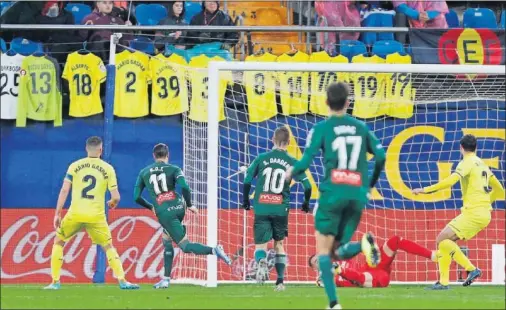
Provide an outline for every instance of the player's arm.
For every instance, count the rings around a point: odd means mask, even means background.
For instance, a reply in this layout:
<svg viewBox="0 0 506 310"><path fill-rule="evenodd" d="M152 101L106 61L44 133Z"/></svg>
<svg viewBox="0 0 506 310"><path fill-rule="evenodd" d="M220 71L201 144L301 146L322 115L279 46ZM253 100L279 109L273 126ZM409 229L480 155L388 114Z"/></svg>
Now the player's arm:
<svg viewBox="0 0 506 310"><path fill-rule="evenodd" d="M115 171L113 167L109 165L109 169L108 176L109 174L108 181L108 189L111 195L111 198L107 203L108 206L113 209L117 206L120 200L120 192L119 194L117 179Z"/></svg>
<svg viewBox="0 0 506 310"><path fill-rule="evenodd" d="M176 180L176 184L180 186L184 200L188 209L192 209L191 196L191 190L185 179L184 175L180 169L179 168L175 176Z"/></svg>
<svg viewBox="0 0 506 310"><path fill-rule="evenodd" d="M309 133L307 138L305 151L301 159L295 163L292 169L291 174L289 172L287 176L288 180L292 175L298 175L304 172L308 169L315 156L317 156L322 146L323 142L323 138L319 130L314 126Z"/></svg>
<svg viewBox="0 0 506 310"><path fill-rule="evenodd" d="M453 173L448 177L441 181L435 184L421 189L417 189L413 190L413 194L426 193L430 193L434 192L451 187L457 183L460 179L466 176L470 173L472 167L472 163L467 161L463 160L458 165L454 173Z"/></svg>
<svg viewBox="0 0 506 310"><path fill-rule="evenodd" d="M135 202L141 206L150 210L154 210L154 206L144 198L141 195L145 187L141 174L139 174L134 188L134 194L133 198Z"/></svg>
<svg viewBox="0 0 506 310"><path fill-rule="evenodd" d="M374 133L368 130L367 137L367 150L369 153L374 155L375 161L375 165L370 181L369 187L372 189L375 185L378 180L381 173L385 166L386 156L385 151L381 143L374 134Z"/></svg>
<svg viewBox="0 0 506 310"><path fill-rule="evenodd" d="M505 195L505 190L501 183L500 182L493 173L492 174L489 181L489 185L492 189L492 192L490 193L491 203L500 198L504 199Z"/></svg>
<svg viewBox="0 0 506 310"><path fill-rule="evenodd" d="M251 187L252 180L258 175L258 168L260 160L258 156L253 162L247 169L245 178L243 182L243 202L242 207L246 210L250 210L251 207L249 198Z"/></svg>

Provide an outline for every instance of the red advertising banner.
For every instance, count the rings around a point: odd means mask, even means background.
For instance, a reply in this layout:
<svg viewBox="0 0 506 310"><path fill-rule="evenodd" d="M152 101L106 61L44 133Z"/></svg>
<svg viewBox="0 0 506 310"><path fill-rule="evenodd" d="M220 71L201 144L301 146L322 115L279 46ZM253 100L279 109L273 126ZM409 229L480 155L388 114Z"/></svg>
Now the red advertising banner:
<svg viewBox="0 0 506 310"><path fill-rule="evenodd" d="M54 230L52 226L53 209L1 209L1 283L45 283L50 281L50 257L54 236ZM114 244L118 250L128 279L134 282L152 282L163 274L163 251L160 226L152 213L139 209L120 209L111 211L109 220ZM366 210L359 231L370 231L376 234L380 242L396 234L431 248L435 247L434 241L437 234L452 217L459 213L455 210L406 211L398 210ZM245 211L237 210L219 210L220 231L218 237L227 252L232 254L234 261L232 269L220 263L219 280L237 280L248 279L254 272L252 229L253 213L246 213L247 235L244 239L244 225L241 224ZM315 252L313 222L313 217L296 211L290 214L290 231L286 242L289 264L287 268L287 280L315 281L315 273L307 267L307 257ZM63 282L90 283L93 276L96 248L83 230L67 243L64 250L65 255L62 276ZM492 257L491 252L492 244L505 244L505 210L493 212L493 219L489 226L471 241L461 244L469 248L468 257L485 272L481 281L491 281ZM437 266L425 259L408 256L404 253L399 253L392 269L392 281L435 281L437 277ZM189 268L178 263L182 255L190 255L176 251L173 275L179 274L178 268ZM451 274L453 280L457 280L457 271L455 267ZM107 282L113 281L109 268L107 274ZM190 264L192 259L184 259L184 265ZM202 269L197 276L202 277L206 274ZM196 264L203 267L202 261L195 260Z"/></svg>

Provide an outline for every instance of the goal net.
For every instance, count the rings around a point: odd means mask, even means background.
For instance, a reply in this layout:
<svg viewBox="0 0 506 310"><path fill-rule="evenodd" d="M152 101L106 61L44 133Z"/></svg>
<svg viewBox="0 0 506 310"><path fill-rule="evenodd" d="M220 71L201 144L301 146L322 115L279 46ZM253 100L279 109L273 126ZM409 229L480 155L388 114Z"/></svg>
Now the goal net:
<svg viewBox="0 0 506 310"><path fill-rule="evenodd" d="M211 281L240 283L252 280L255 274L253 227L254 211L241 210L243 174L240 167L247 167L257 155L272 149L273 131L280 126L287 126L292 134L288 152L296 158L301 158L309 130L325 117L325 88L330 82L341 79L350 83L352 96L350 113L364 120L382 142L387 152L386 166L367 206L355 238L370 230L376 235L380 244L396 234L434 250L436 236L452 218L459 214L462 204L459 188L414 197L409 189L430 185L441 180L453 171L460 158L458 141L463 134L471 133L479 138L478 155L486 161L503 184L505 180L505 83L504 68L494 66L368 65L365 73L363 66L335 64L251 63L211 63L208 83L209 97L208 106L209 122L196 122L184 115L184 170L194 193L195 202L203 211L198 224L188 231L192 239L206 232L208 241L221 243L233 259L232 268L219 263L200 261ZM308 259L315 251L313 216L300 211L303 195L302 185L294 184L291 189L291 208L289 218L289 232L285 242L288 260L286 278L288 282L314 282L317 274L308 267ZM485 272L481 282L504 283L505 204L503 200L495 202L492 220L488 227L470 241L459 243L471 260ZM399 252L392 266L392 281L406 283L436 281L437 265L427 259ZM312 208L319 197L317 187L323 176L321 157L317 157L307 173L313 187ZM453 263L450 281L461 281L468 276ZM275 279L273 247L270 243L268 255L271 280ZM225 97L219 90L226 83L230 84ZM223 106L226 118L222 121L219 111Z"/></svg>

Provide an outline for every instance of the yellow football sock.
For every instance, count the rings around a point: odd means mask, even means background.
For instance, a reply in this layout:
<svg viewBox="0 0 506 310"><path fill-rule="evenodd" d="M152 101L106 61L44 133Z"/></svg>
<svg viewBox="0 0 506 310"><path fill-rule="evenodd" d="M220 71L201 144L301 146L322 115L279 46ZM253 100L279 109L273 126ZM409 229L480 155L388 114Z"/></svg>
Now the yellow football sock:
<svg viewBox="0 0 506 310"><path fill-rule="evenodd" d="M111 247L106 251L106 255L108 260L109 265L113 271L114 275L116 276L119 281L123 281L125 277L125 276L121 261L117 252L115 248Z"/></svg>
<svg viewBox="0 0 506 310"><path fill-rule="evenodd" d="M53 244L51 256L51 273L53 281L54 282L58 282L60 279L60 273L63 263L63 248L64 247L59 244Z"/></svg>
<svg viewBox="0 0 506 310"><path fill-rule="evenodd" d="M439 282L443 285L449 285L449 273L451 262L450 250L448 248L444 241L439 244L439 250L437 254L437 258L439 269Z"/></svg>
<svg viewBox="0 0 506 310"><path fill-rule="evenodd" d="M446 247L451 250L450 251L450 255L457 264L458 264L467 271L471 271L476 269L476 267L472 264L468 258L462 251L458 245L453 241L449 240L444 240L442 243L444 242Z"/></svg>

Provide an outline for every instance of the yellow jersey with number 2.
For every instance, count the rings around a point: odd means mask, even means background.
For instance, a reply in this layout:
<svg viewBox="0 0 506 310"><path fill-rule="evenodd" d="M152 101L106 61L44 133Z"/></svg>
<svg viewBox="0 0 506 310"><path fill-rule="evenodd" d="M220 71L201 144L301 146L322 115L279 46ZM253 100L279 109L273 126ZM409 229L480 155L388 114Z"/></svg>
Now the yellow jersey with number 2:
<svg viewBox="0 0 506 310"><path fill-rule="evenodd" d="M72 183L72 198L69 212L75 221L82 222L99 222L105 218L105 194L107 190L112 190L117 188L117 180L114 168L106 162L98 158L87 157L74 162L68 168L65 179Z"/></svg>

